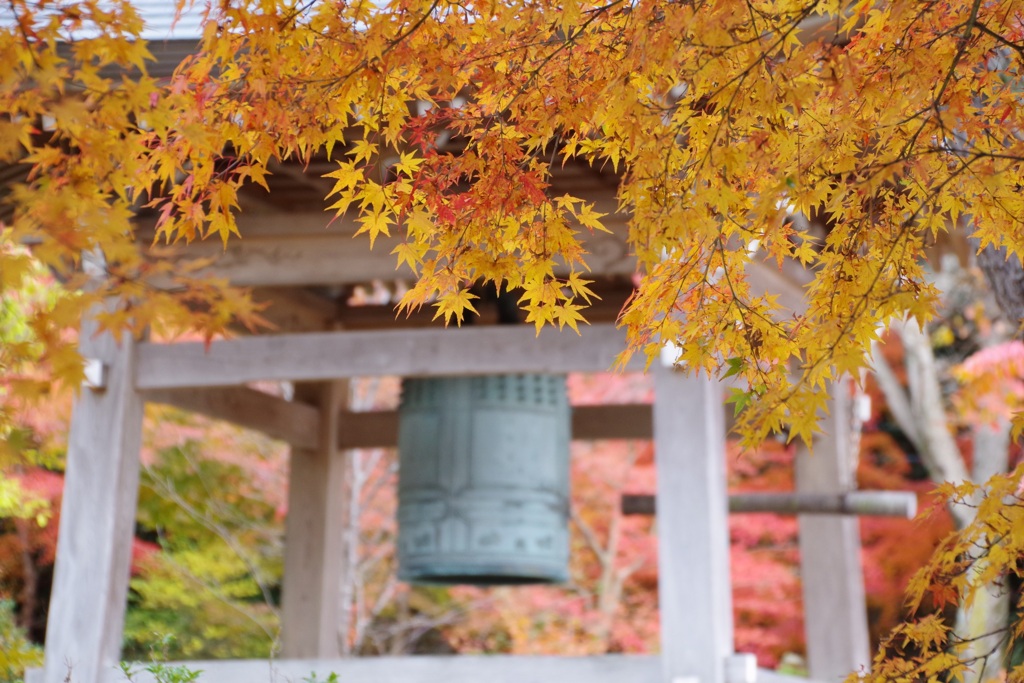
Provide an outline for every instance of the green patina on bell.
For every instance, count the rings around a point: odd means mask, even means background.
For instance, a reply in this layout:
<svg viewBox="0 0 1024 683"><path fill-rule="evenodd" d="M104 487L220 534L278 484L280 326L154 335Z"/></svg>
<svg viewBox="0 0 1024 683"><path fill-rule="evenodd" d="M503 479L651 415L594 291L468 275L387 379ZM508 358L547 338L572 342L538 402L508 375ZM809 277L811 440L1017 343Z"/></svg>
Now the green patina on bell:
<svg viewBox="0 0 1024 683"><path fill-rule="evenodd" d="M570 419L565 376L528 374L410 379L403 381L399 429L399 579L417 583L495 585L559 582L568 580L569 441Z"/></svg>

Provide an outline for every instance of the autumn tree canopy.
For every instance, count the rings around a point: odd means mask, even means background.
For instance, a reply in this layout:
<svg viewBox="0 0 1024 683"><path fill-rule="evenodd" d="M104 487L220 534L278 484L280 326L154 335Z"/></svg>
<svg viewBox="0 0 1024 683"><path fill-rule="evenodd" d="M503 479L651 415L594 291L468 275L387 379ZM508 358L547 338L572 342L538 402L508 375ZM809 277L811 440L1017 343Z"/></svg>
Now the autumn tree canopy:
<svg viewBox="0 0 1024 683"><path fill-rule="evenodd" d="M619 173L618 204L631 217L629 241L640 262L640 287L621 316L634 350L653 356L665 341L677 343L691 367L740 375L751 388L738 396L750 442L789 422L793 435L809 436L827 381L862 366L880 323L905 316L928 318L935 302L923 250L938 233L960 228L1018 261L1024 253L1023 135L1024 10L1014 0L756 0L561 2L338 1L256 0L212 3L198 49L166 80L147 76L148 53L137 12L125 1L11 0L0 33L0 163L26 172L9 187L0 255L0 289L16 292L31 258L18 245L67 279L92 268L93 290L56 301L33 320L41 345L5 350L7 368L30 352L73 380L76 367L56 330L77 320L86 304L103 296L121 301L103 322L121 330L196 328L215 335L234 317L251 321L255 314L243 295L217 282L192 280L166 263L141 257L131 218L141 206L159 212L158 240L234 239L237 192L244 183L264 183L271 162L328 153L336 162L332 210L356 216L364 232L404 237L394 256L420 276L400 304L406 309L432 304L445 319L458 320L474 306L468 287L482 278L518 289L530 323L577 327L590 297L580 233L602 229L601 215L583 200L548 193L551 168L571 159ZM753 290L744 275L750 262L789 259L812 269L804 310L784 310L771 293Z"/></svg>

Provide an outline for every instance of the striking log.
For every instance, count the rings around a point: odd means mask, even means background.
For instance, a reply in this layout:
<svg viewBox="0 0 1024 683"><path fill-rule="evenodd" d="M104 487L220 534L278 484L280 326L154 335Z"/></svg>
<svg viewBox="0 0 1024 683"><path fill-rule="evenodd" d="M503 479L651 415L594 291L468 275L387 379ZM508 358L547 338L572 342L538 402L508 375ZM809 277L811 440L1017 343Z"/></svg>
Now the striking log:
<svg viewBox="0 0 1024 683"><path fill-rule="evenodd" d="M910 519L916 515L917 499L915 493L896 491L857 491L841 494L781 493L758 493L734 494L729 497L729 510L733 513L820 514L903 517ZM654 496L643 494L627 494L622 496L621 508L624 515L651 515L656 513Z"/></svg>

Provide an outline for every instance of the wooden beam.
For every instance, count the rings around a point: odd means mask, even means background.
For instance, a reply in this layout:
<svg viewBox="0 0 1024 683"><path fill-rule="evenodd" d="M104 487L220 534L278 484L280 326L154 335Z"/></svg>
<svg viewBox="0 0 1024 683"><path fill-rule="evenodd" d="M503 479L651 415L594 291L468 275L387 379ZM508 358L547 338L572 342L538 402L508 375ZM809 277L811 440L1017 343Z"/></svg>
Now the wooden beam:
<svg viewBox="0 0 1024 683"><path fill-rule="evenodd" d="M621 439L650 439L653 434L653 406L646 404L606 404L608 405L576 406L572 407L572 438L576 440Z"/></svg>
<svg viewBox="0 0 1024 683"><path fill-rule="evenodd" d="M203 670L200 680L212 683L268 683L309 680L326 681L333 674L344 683L477 683L651 683L658 682L658 656L610 655L583 657L501 655L460 655L456 656L394 656L329 659L222 660L185 663L192 669ZM152 674L139 665L133 679L137 683L158 683ZM119 670L112 669L103 683L124 683L124 676Z"/></svg>
<svg viewBox="0 0 1024 683"><path fill-rule="evenodd" d="M338 445L339 449L384 448L393 448L397 446L398 416L397 411L350 412L342 412L339 420Z"/></svg>
<svg viewBox="0 0 1024 683"><path fill-rule="evenodd" d="M622 404L614 405L576 406L572 408L572 439L577 440L618 439L650 439L652 432L652 407L647 404ZM339 431L339 448L345 449L366 448L388 448L397 446L398 413L394 411L375 411L371 412L342 412Z"/></svg>
<svg viewBox="0 0 1024 683"><path fill-rule="evenodd" d="M580 335L546 328L537 336L532 326L522 325L437 330L433 329L362 332L333 332L259 336L212 342L208 347L202 343L140 343L136 385L140 390L209 386L232 386L261 380L314 381L378 375L425 376L531 372L554 373L608 371L621 350L625 348L625 333L611 325L582 326ZM635 356L626 369L642 370L644 359Z"/></svg>
<svg viewBox="0 0 1024 683"><path fill-rule="evenodd" d="M434 317L436 311L430 306L408 314L398 313L393 303L378 305L339 306L337 314L339 325L346 330L359 330L404 327L444 327L444 321ZM635 290L630 278L618 277L599 277L589 286L597 297L583 312L589 324L616 322L624 305ZM498 323L497 307L477 304L479 316L474 317L472 324L490 325Z"/></svg>
<svg viewBox="0 0 1024 683"><path fill-rule="evenodd" d="M69 679L79 683L98 683L119 662L128 589L139 475L141 439L144 401L133 386L136 345L130 338L117 342L108 334L98 334L98 326L87 316L79 339L83 357L101 362L106 371L102 388L82 388L72 412L52 591L47 622L44 683L61 683Z"/></svg>
<svg viewBox="0 0 1024 683"><path fill-rule="evenodd" d="M372 250L366 235L355 236L345 227L327 227L329 219L322 214L279 214L277 221L298 223L295 234L266 234L266 228L252 230L249 225L239 224L246 238L229 241L226 246L210 240L200 241L172 249L173 258L188 260L209 258L214 264L204 272L226 278L233 284L241 286L283 286L344 285L379 280L414 279L413 273L405 266L399 268L391 251L402 242L398 236L379 236ZM637 264L631 248L625 240L625 226L614 226L614 233L597 232L586 236L584 247L588 252L584 259L592 274L608 276L631 276L636 272ZM807 279L802 269L789 265L781 269L773 264L754 261L747 267L747 275L754 295L769 293L778 295L780 304L791 311L802 312L806 307L802 286ZM311 232L314 225L320 228Z"/></svg>
<svg viewBox="0 0 1024 683"><path fill-rule="evenodd" d="M368 235L355 235L358 225L352 216L334 220L328 212L305 211L294 213L263 212L239 215L238 224L243 239L230 239L226 245L217 240L201 240L172 247L159 245L162 257L185 260L210 259L213 265L201 272L223 277L238 286L282 286L350 284L374 280L413 279L413 273L405 266L399 268L393 251L403 240L397 230L394 236L378 236L372 249ZM627 229L624 215L611 213L606 223L611 232L594 232L581 228L586 264L594 274L632 275L636 269L636 261L625 239ZM614 191L607 191L597 210L607 213L615 211ZM142 226L139 231L142 240L152 231Z"/></svg>
<svg viewBox="0 0 1024 683"><path fill-rule="evenodd" d="M272 438L279 439L299 448L315 448L319 442L318 438L320 415L317 408L297 401L290 401L246 387L209 387L195 388L165 389L145 392L144 397L146 401L170 405L215 419L224 420L242 427L262 432Z"/></svg>
<svg viewBox="0 0 1024 683"><path fill-rule="evenodd" d="M659 516L658 523L658 570L662 665L662 682L695 681L702 683L726 683L727 660L734 652L725 463L724 407L721 384L701 377L687 376L657 364L655 368L654 438Z"/></svg>
<svg viewBox="0 0 1024 683"><path fill-rule="evenodd" d="M769 513L789 515L798 514L820 514L866 516L884 516L911 519L916 515L917 497L913 492L891 491L852 491L847 493L825 494L788 492L778 493L749 493L733 494L729 496L729 511L733 513ZM621 500L621 512L626 515L656 515L655 496L642 494L624 494Z"/></svg>
<svg viewBox="0 0 1024 683"><path fill-rule="evenodd" d="M310 169L291 163L272 162L268 167L272 174L286 177L306 187L315 192L321 197L327 197L332 191L334 184L329 178L322 178L323 173L308 172ZM336 164L329 164L330 172L336 169Z"/></svg>
<svg viewBox="0 0 1024 683"><path fill-rule="evenodd" d="M228 660L174 663L170 666L182 664L193 670L203 670L202 679L215 683L275 683L279 681L328 680L332 673L347 683L422 683L442 680L448 683L587 683L657 683L659 679L658 655L601 655L585 657L518 655L459 655L455 656L394 656L335 659L278 659L269 663L265 660ZM765 669L757 669L753 683L820 683L806 678L788 675ZM140 665L131 679L139 683L157 683L155 676ZM123 675L113 671L103 683L123 683ZM30 669L26 676L26 683L37 683ZM730 679L730 683L747 683Z"/></svg>
<svg viewBox="0 0 1024 683"><path fill-rule="evenodd" d="M655 655L602 655L583 657L512 655L458 655L454 656L392 656L333 659L224 660L181 662L169 662L168 666L183 666L190 670L202 671L201 680L213 683L276 683L280 681L328 680L332 673L346 683L422 683L426 681L444 681L448 683L587 683L657 683L660 679L659 657ZM803 677L792 676L765 669L757 669L755 683L819 683ZM158 683L154 674L146 669L144 664L136 664L132 678L137 683ZM123 683L124 677L119 668L105 671L101 683ZM26 683L42 683L39 668L26 671Z"/></svg>
<svg viewBox="0 0 1024 683"><path fill-rule="evenodd" d="M822 682L800 675L794 675L782 673L774 670L762 669L757 669L756 683L820 683Z"/></svg>
<svg viewBox="0 0 1024 683"><path fill-rule="evenodd" d="M334 300L314 293L307 289L287 287L257 287L252 292L253 301L266 306L259 314L274 326L274 332L287 333L330 330L338 317L339 308Z"/></svg>

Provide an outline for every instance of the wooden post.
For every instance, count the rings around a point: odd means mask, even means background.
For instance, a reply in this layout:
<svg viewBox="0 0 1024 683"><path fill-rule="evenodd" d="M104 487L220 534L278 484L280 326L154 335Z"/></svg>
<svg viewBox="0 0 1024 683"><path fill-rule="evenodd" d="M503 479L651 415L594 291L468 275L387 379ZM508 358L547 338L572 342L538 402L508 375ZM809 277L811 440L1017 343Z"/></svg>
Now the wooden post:
<svg viewBox="0 0 1024 683"><path fill-rule="evenodd" d="M733 630L727 514L723 401L719 384L705 378L689 377L658 365L655 371L654 436L657 477L659 568L659 595L663 683L724 683L727 658L733 654Z"/></svg>
<svg viewBox="0 0 1024 683"><path fill-rule="evenodd" d="M290 461L288 507L286 526L281 618L282 656L286 658L314 657L324 658L341 656L343 650L340 629L342 622L341 589L347 549L344 538L349 482L346 452L338 449L338 427L342 408L347 404L348 384L345 380L297 388L297 399L308 398L317 403L321 410L319 444L315 449L292 448Z"/></svg>
<svg viewBox="0 0 1024 683"><path fill-rule="evenodd" d="M62 683L68 677L75 683L98 683L119 660L128 587L139 476L139 458L144 401L134 387L135 343L130 339L122 339L119 346L109 334L97 335L97 326L89 319L83 322L80 347L83 356L94 363L96 388L83 387L74 407L71 422L53 584L46 637L44 683Z"/></svg>
<svg viewBox="0 0 1024 683"><path fill-rule="evenodd" d="M811 678L823 681L839 681L852 671L870 666L870 652L860 551L859 520L851 517L820 515L800 515L799 520L799 536L809 674ZM830 413L822 422L822 434L816 439L813 454L800 445L796 459L796 486L798 491L822 493L844 493L854 488L855 460L851 450L851 399L844 382L833 386L829 407Z"/></svg>

